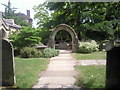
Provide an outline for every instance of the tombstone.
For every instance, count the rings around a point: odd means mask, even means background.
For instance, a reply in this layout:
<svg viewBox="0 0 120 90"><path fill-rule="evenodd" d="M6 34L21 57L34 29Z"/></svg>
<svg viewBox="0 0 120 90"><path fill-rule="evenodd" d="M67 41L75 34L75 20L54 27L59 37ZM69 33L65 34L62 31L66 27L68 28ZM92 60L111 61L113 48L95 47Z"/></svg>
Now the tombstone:
<svg viewBox="0 0 120 90"><path fill-rule="evenodd" d="M15 84L14 69L14 56L13 49L12 45L9 41L2 39L2 86L13 86Z"/></svg>
<svg viewBox="0 0 120 90"><path fill-rule="evenodd" d="M61 41L58 46L59 49L67 49L67 42L63 41Z"/></svg>
<svg viewBox="0 0 120 90"><path fill-rule="evenodd" d="M120 46L118 47L113 47L111 50L107 51L107 57L106 72L106 88L120 88Z"/></svg>

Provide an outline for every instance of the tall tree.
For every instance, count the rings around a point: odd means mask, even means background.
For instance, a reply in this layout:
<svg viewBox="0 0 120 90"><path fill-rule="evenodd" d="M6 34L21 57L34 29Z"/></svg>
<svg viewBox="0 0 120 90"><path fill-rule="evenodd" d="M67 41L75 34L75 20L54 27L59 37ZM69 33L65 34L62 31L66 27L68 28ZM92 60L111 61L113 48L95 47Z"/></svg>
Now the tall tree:
<svg viewBox="0 0 120 90"><path fill-rule="evenodd" d="M117 2L103 2L105 3L99 2L86 2L88 3L82 2L49 2L51 3L47 3L45 7L51 11L53 11L53 13L51 15L52 19L42 25L46 25L46 27L50 28L54 27L59 24L64 23L69 25L74 28L77 33L79 37L79 39L95 39L99 40L110 39L112 37L114 37L114 33L115 33L118 27L119 21L120 23L120 4ZM102 34L102 38L101 36Z"/></svg>
<svg viewBox="0 0 120 90"><path fill-rule="evenodd" d="M33 10L37 13L35 14L34 18L37 19L37 23L39 26L37 27L42 28L44 27L45 29L44 24L48 22L49 22L49 21L51 18L49 13L50 13L45 6L47 3L46 1L45 3L41 4L37 5L39 6L34 6Z"/></svg>
<svg viewBox="0 0 120 90"><path fill-rule="evenodd" d="M19 13L15 13L15 12L17 8L12 7L10 0L9 0L7 5L5 4L1 4L5 6L4 17L4 18L9 19L14 19L16 24L17 24L21 26L28 26L30 25L17 14Z"/></svg>

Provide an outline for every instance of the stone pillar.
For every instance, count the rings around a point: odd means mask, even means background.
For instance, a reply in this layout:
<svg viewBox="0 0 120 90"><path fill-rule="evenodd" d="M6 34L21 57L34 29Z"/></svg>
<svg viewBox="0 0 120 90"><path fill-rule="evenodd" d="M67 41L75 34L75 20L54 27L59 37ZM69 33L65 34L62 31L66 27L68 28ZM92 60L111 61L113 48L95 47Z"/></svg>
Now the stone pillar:
<svg viewBox="0 0 120 90"><path fill-rule="evenodd" d="M106 72L106 88L120 88L120 45L119 47L115 47L113 48L109 51L107 51L107 57Z"/></svg>
<svg viewBox="0 0 120 90"><path fill-rule="evenodd" d="M2 86L13 86L15 84L14 69L14 56L13 49L12 45L9 41L2 39Z"/></svg>

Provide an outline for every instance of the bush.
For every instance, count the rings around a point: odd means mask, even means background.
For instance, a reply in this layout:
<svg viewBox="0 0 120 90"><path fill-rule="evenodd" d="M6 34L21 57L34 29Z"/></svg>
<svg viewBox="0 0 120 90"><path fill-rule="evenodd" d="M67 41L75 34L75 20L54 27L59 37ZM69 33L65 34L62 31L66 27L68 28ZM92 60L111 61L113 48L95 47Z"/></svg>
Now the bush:
<svg viewBox="0 0 120 90"><path fill-rule="evenodd" d="M36 31L37 30L31 27L23 27L22 31L21 29L19 33L17 32L18 33L14 33L10 35L10 39L12 40L12 45L13 43L14 48L19 50L25 47L29 47L37 45L35 44L40 44L41 43L41 39L38 35L37 37Z"/></svg>
<svg viewBox="0 0 120 90"><path fill-rule="evenodd" d="M79 45L80 43L79 48L79 52L82 53L89 53L94 52L100 50L98 49L99 45L93 40L89 41L91 42L80 42Z"/></svg>
<svg viewBox="0 0 120 90"><path fill-rule="evenodd" d="M42 52L32 47L26 47L22 49L21 48L20 54L22 58L37 58L42 57Z"/></svg>
<svg viewBox="0 0 120 90"><path fill-rule="evenodd" d="M50 57L48 58L53 57L59 55L59 50L48 48L47 48L43 50L43 57L47 58Z"/></svg>

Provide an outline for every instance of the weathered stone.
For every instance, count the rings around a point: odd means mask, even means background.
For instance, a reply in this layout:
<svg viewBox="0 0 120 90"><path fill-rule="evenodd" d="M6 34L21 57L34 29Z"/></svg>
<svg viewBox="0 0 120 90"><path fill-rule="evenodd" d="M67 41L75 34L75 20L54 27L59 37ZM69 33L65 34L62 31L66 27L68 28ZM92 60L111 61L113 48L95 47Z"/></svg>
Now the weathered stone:
<svg viewBox="0 0 120 90"><path fill-rule="evenodd" d="M63 41L59 43L58 48L61 49L67 49L67 42Z"/></svg>
<svg viewBox="0 0 120 90"><path fill-rule="evenodd" d="M0 35L0 86L2 86L2 37Z"/></svg>
<svg viewBox="0 0 120 90"><path fill-rule="evenodd" d="M109 51L107 51L107 58L106 73L106 88L120 88L120 47L115 47L113 48Z"/></svg>
<svg viewBox="0 0 120 90"><path fill-rule="evenodd" d="M2 86L13 86L15 84L14 69L14 58L13 49L12 45L9 41L2 39Z"/></svg>
<svg viewBox="0 0 120 90"><path fill-rule="evenodd" d="M56 33L60 31L61 30L65 30L69 32L72 38L72 52L77 52L79 49L79 41L77 35L74 30L73 28L68 25L64 24L59 24L61 25L56 26L51 33L49 38L47 46L51 48L55 48L55 37Z"/></svg>

